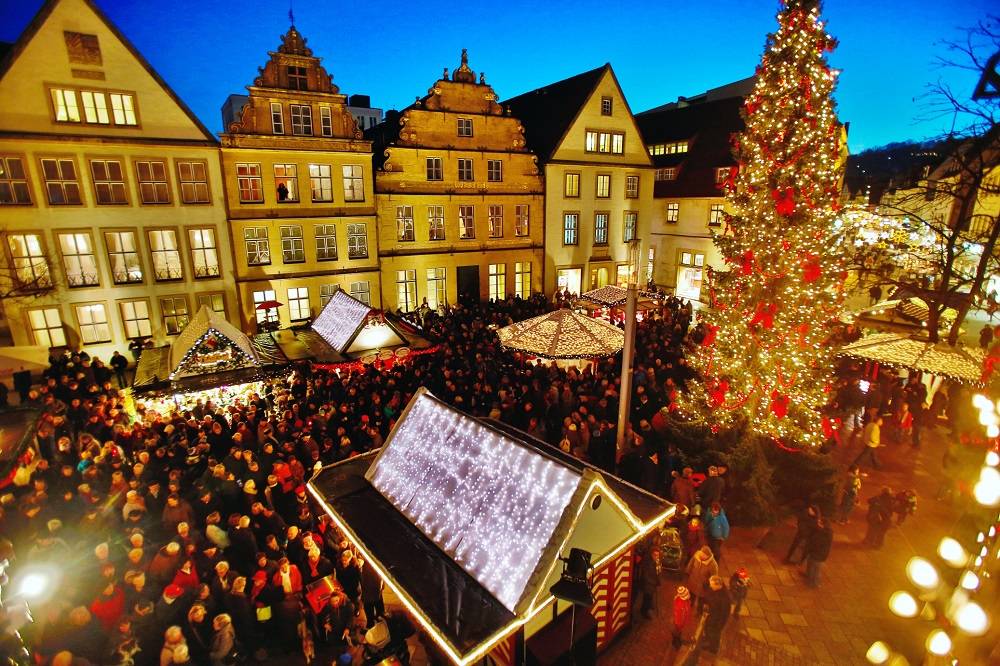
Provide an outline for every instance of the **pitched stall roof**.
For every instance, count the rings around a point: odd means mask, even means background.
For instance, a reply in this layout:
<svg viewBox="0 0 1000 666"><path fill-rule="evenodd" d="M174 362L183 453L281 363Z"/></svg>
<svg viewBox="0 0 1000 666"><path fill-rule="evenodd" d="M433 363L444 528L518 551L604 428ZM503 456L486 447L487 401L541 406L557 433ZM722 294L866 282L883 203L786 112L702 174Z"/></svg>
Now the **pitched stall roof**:
<svg viewBox="0 0 1000 666"><path fill-rule="evenodd" d="M838 351L838 355L870 360L895 367L901 367L951 378L960 381L973 384L980 384L984 369L985 355L982 350L958 345L953 347L943 343L934 344L927 340L894 333L878 333L866 336L855 342L844 346Z"/></svg>
<svg viewBox="0 0 1000 666"><path fill-rule="evenodd" d="M170 377L183 373L184 369L185 357L199 342L204 336L213 333L223 338L236 347L238 351L245 356L245 366L259 366L260 362L254 349L248 337L220 314L205 305L198 312L173 342L170 347Z"/></svg>
<svg viewBox="0 0 1000 666"><path fill-rule="evenodd" d="M609 356L620 351L624 345L624 332L619 328L605 321L580 314L569 309L560 309L530 319L515 323L497 330L498 338L505 349L523 352L549 359L574 359Z"/></svg>
<svg viewBox="0 0 1000 666"><path fill-rule="evenodd" d="M627 535L618 548L626 547L669 516L673 505L566 456L508 426L472 417L444 403L421 387L409 403L378 454L370 453L322 469L309 483L309 490L455 664L472 664L551 601L548 588L562 549L569 543L589 496L597 490L619 510ZM593 553L597 559L620 551Z"/></svg>
<svg viewBox="0 0 1000 666"><path fill-rule="evenodd" d="M390 318L384 316L378 327L385 326L386 330L378 330L370 323L369 318L374 311L371 307L351 296L343 290L338 290L311 324L311 328L340 355L355 352L403 345L407 344L406 340Z"/></svg>

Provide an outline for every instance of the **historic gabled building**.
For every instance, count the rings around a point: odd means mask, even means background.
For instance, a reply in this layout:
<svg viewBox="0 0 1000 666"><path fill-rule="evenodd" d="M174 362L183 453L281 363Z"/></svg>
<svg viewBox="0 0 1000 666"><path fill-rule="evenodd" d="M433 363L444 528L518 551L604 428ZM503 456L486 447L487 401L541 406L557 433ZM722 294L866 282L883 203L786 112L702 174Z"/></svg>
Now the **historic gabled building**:
<svg viewBox="0 0 1000 666"><path fill-rule="evenodd" d="M545 292L550 295L557 287L578 293L610 284L625 284L629 276L627 242L637 237L641 242L640 282L645 282L648 259L648 234L653 207L653 175L650 159L632 114L609 63L601 67L524 94L502 103L525 127L528 148L536 153L545 171Z"/></svg>
<svg viewBox="0 0 1000 666"><path fill-rule="evenodd" d="M312 318L339 287L359 299L378 307L380 294L370 140L366 141L347 107L348 102L293 25L248 89L249 97L230 99L223 108L222 161L234 253L240 318L244 327L251 328L267 315L257 307L267 301L279 301L278 315L283 326Z"/></svg>
<svg viewBox="0 0 1000 666"><path fill-rule="evenodd" d="M231 285L232 266L216 140L127 39L90 0L48 0L0 64L0 231L2 235L0 292L10 336L0 344L15 346L14 356L45 359L48 347L83 346L106 359L114 348L124 352L130 339L151 336L162 343L182 329L202 304L233 316L236 304Z"/></svg>
<svg viewBox="0 0 1000 666"><path fill-rule="evenodd" d="M723 230L725 200L723 186L736 163L732 153L733 136L745 128L740 113L744 98L752 90L753 79L749 78L688 98L681 97L676 101L636 114L636 120L655 168L653 188L655 203L650 239L657 259L653 273L653 282L680 297L697 301L701 298L706 267L723 268L721 256L713 243L712 234Z"/></svg>
<svg viewBox="0 0 1000 666"><path fill-rule="evenodd" d="M525 297L542 288L543 243L543 187L534 156L526 149L523 125L497 102L497 96L481 74L477 82L463 49L461 64L449 77L447 70L423 97L367 134L376 141L376 162L379 166L376 181L382 278L386 306L406 312L416 309L425 299L431 308L461 298L488 299L515 294Z"/></svg>

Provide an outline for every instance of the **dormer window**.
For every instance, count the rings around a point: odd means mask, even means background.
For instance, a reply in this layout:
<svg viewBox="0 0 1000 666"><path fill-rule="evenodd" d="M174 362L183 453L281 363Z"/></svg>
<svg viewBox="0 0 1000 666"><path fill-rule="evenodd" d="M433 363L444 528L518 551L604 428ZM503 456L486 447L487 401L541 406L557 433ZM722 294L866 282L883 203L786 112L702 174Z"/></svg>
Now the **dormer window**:
<svg viewBox="0 0 1000 666"><path fill-rule="evenodd" d="M307 105L297 105L293 104L289 105L291 120L292 135L301 136L312 136L313 134L311 107Z"/></svg>
<svg viewBox="0 0 1000 666"><path fill-rule="evenodd" d="M607 116L611 116L613 107L612 104L612 97L601 97L601 115Z"/></svg>
<svg viewBox="0 0 1000 666"><path fill-rule="evenodd" d="M288 88L292 90L308 90L306 67L288 65L287 70Z"/></svg>

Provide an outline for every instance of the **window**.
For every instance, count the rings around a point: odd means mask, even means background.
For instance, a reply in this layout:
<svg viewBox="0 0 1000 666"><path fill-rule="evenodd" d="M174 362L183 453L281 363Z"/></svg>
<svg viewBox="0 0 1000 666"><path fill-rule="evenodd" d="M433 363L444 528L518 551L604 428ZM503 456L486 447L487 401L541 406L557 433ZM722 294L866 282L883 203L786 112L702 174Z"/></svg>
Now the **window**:
<svg viewBox="0 0 1000 666"><path fill-rule="evenodd" d="M445 240L445 231L444 206L428 206L429 240Z"/></svg>
<svg viewBox="0 0 1000 666"><path fill-rule="evenodd" d="M612 115L612 98L608 97L601 97L601 115L609 116Z"/></svg>
<svg viewBox="0 0 1000 666"><path fill-rule="evenodd" d="M74 306L79 327L80 339L83 344L90 344L110 342L112 338L105 305L101 303Z"/></svg>
<svg viewBox="0 0 1000 666"><path fill-rule="evenodd" d="M654 269L655 248L651 246L648 251L647 271L646 280L648 284L653 282Z"/></svg>
<svg viewBox="0 0 1000 666"><path fill-rule="evenodd" d="M528 236L530 229L530 206L526 204L518 204L515 209L515 236Z"/></svg>
<svg viewBox="0 0 1000 666"><path fill-rule="evenodd" d="M457 133L459 137L473 137L473 123L472 119L460 118L457 121Z"/></svg>
<svg viewBox="0 0 1000 666"><path fill-rule="evenodd" d="M50 89L55 115L56 122L72 122L77 123L81 122L81 118L77 101L76 92L72 90L60 89Z"/></svg>
<svg viewBox="0 0 1000 666"><path fill-rule="evenodd" d="M83 91L80 93L84 112L84 118L87 123L110 125L110 116L107 104L107 99L105 94L100 92Z"/></svg>
<svg viewBox="0 0 1000 666"><path fill-rule="evenodd" d="M37 289L50 286L49 270L42 244L42 237L38 234L9 234L7 238L11 257L11 263L19 288Z"/></svg>
<svg viewBox="0 0 1000 666"><path fill-rule="evenodd" d="M710 210L709 226L720 226L724 220L723 204L712 204Z"/></svg>
<svg viewBox="0 0 1000 666"><path fill-rule="evenodd" d="M225 315L225 301L223 292L214 292L208 293L196 294L197 310L205 306L214 311Z"/></svg>
<svg viewBox="0 0 1000 666"><path fill-rule="evenodd" d="M597 143L598 139L597 132L588 130L585 134L585 152L597 152Z"/></svg>
<svg viewBox="0 0 1000 666"><path fill-rule="evenodd" d="M339 285L335 284L326 284L320 286L321 308L326 306L339 289Z"/></svg>
<svg viewBox="0 0 1000 666"><path fill-rule="evenodd" d="M321 131L321 135L325 137L333 137L333 130L332 109L329 107L320 107Z"/></svg>
<svg viewBox="0 0 1000 666"><path fill-rule="evenodd" d="M90 164L94 182L96 203L103 205L118 205L127 204L126 192L123 171L120 160L91 160Z"/></svg>
<svg viewBox="0 0 1000 666"><path fill-rule="evenodd" d="M596 198L610 198L611 182L611 178L610 174L600 174L596 175L595 193Z"/></svg>
<svg viewBox="0 0 1000 666"><path fill-rule="evenodd" d="M298 136L312 136L313 132L311 106L307 105L303 105L289 104L292 134Z"/></svg>
<svg viewBox="0 0 1000 666"><path fill-rule="evenodd" d="M532 294L531 285L531 262L516 262L514 275L515 281L515 295L523 299L527 299Z"/></svg>
<svg viewBox="0 0 1000 666"><path fill-rule="evenodd" d="M370 283L367 281L356 281L351 283L350 288L350 295L356 299L370 306L371 305L370 290Z"/></svg>
<svg viewBox="0 0 1000 666"><path fill-rule="evenodd" d="M255 317L257 324L269 321L277 321L277 317L274 309L257 309L257 307L263 303L276 300L276 292L272 289L253 291L253 298Z"/></svg>
<svg viewBox="0 0 1000 666"><path fill-rule="evenodd" d="M489 296L490 300L500 301L506 297L506 281L505 276L506 264L489 264L488 268L489 292Z"/></svg>
<svg viewBox="0 0 1000 666"><path fill-rule="evenodd" d="M489 182L500 182L503 180L502 171L502 160L488 160L488 169L487 178Z"/></svg>
<svg viewBox="0 0 1000 666"><path fill-rule="evenodd" d="M679 202L670 202L666 204L666 214L665 221L669 223L674 223L678 222L679 214Z"/></svg>
<svg viewBox="0 0 1000 666"><path fill-rule="evenodd" d="M568 198L575 198L580 196L580 174L569 172L565 174L564 183L564 196Z"/></svg>
<svg viewBox="0 0 1000 666"><path fill-rule="evenodd" d="M258 265L267 265L271 263L270 257L268 231L266 227L248 227L244 229L244 239L247 264L251 266Z"/></svg>
<svg viewBox="0 0 1000 666"><path fill-rule="evenodd" d="M446 268L440 267L438 268L428 268L426 276L427 278L427 303L429 307L436 310L446 302Z"/></svg>
<svg viewBox="0 0 1000 666"><path fill-rule="evenodd" d="M176 230L167 230L149 230L148 236L153 262L153 272L157 281L183 279L183 270L181 262Z"/></svg>
<svg viewBox="0 0 1000 666"><path fill-rule="evenodd" d="M175 335L181 332L187 325L189 321L189 315L186 297L182 296L168 296L160 299L160 307L163 320L164 331L166 335Z"/></svg>
<svg viewBox="0 0 1000 666"><path fill-rule="evenodd" d="M280 235L282 250L282 259L284 264L295 263L300 263L305 262L303 229L301 225L284 225L280 227Z"/></svg>
<svg viewBox="0 0 1000 666"><path fill-rule="evenodd" d="M144 204L170 204L165 162L161 161L138 161L135 163L137 180L139 185L140 201Z"/></svg>
<svg viewBox="0 0 1000 666"><path fill-rule="evenodd" d="M474 181L473 166L473 159L468 159L458 158L458 181Z"/></svg>
<svg viewBox="0 0 1000 666"><path fill-rule="evenodd" d="M416 271L412 269L407 270L398 270L396 282L397 284L397 309L402 312L410 312L416 309Z"/></svg>
<svg viewBox="0 0 1000 666"><path fill-rule="evenodd" d="M36 345L48 347L57 347L66 345L66 339L58 308L40 308L28 310L28 320L33 339Z"/></svg>
<svg viewBox="0 0 1000 666"><path fill-rule="evenodd" d="M622 154L624 145L624 134L620 132L612 132L587 130L585 137L585 152L592 152L618 154Z"/></svg>
<svg viewBox="0 0 1000 666"><path fill-rule="evenodd" d="M730 167L717 167L715 173L715 183L720 184L724 183L729 177Z"/></svg>
<svg viewBox="0 0 1000 666"><path fill-rule="evenodd" d="M681 142L675 142L663 144L657 144L649 145L647 149L650 155L659 156L659 155L683 153L688 152L688 143L685 141Z"/></svg>
<svg viewBox="0 0 1000 666"><path fill-rule="evenodd" d="M348 255L349 259L368 258L367 229L366 223L356 223L354 224L348 224L347 230L348 242Z"/></svg>
<svg viewBox="0 0 1000 666"><path fill-rule="evenodd" d="M638 198L639 194L639 176L633 175L627 175L625 181L625 198Z"/></svg>
<svg viewBox="0 0 1000 666"><path fill-rule="evenodd" d="M342 168L345 197L345 201L364 201L364 186L362 166L358 165L344 165Z"/></svg>
<svg viewBox="0 0 1000 666"><path fill-rule="evenodd" d="M271 113L272 131L274 134L279 135L284 134L284 123L282 107L280 103L271 103L270 106Z"/></svg>
<svg viewBox="0 0 1000 666"><path fill-rule="evenodd" d="M564 213L564 232L563 245L578 245L579 220L579 213Z"/></svg>
<svg viewBox="0 0 1000 666"><path fill-rule="evenodd" d="M114 284L129 284L142 283L143 277L141 263L139 258L135 232L131 231L110 231L103 233L107 249L110 269Z"/></svg>
<svg viewBox="0 0 1000 666"><path fill-rule="evenodd" d="M73 205L81 203L80 190L73 160L67 159L48 158L41 160L42 170L45 181L48 203L52 205Z"/></svg>
<svg viewBox="0 0 1000 666"><path fill-rule="evenodd" d="M489 235L492 238L501 238L503 235L503 205L490 205L488 209Z"/></svg>
<svg viewBox="0 0 1000 666"><path fill-rule="evenodd" d="M99 285L99 275L91 237L89 233L60 233L58 237L68 287L82 287Z"/></svg>
<svg viewBox="0 0 1000 666"><path fill-rule="evenodd" d="M297 183L297 167L293 164L274 164L274 176L277 201L281 203L297 202L299 198Z"/></svg>
<svg viewBox="0 0 1000 666"><path fill-rule="evenodd" d="M263 202L263 196L261 167L259 163L237 163L236 167L238 183L239 199L241 203L258 203Z"/></svg>
<svg viewBox="0 0 1000 666"><path fill-rule="evenodd" d="M594 245L608 245L608 234L609 212L595 212L594 239Z"/></svg>
<svg viewBox="0 0 1000 666"><path fill-rule="evenodd" d="M321 225L315 226L316 256L318 261L334 261L338 259L336 233L336 225Z"/></svg>
<svg viewBox="0 0 1000 666"><path fill-rule="evenodd" d="M27 177L22 160L18 157L0 157L0 205L9 205L30 204L31 200L28 185Z"/></svg>
<svg viewBox="0 0 1000 666"><path fill-rule="evenodd" d="M676 179L677 175L677 169L674 167L657 169L655 173L655 180L660 181L671 181Z"/></svg>
<svg viewBox="0 0 1000 666"><path fill-rule="evenodd" d="M443 179L442 158L438 157L428 157L426 160L426 175L428 181L439 181Z"/></svg>
<svg viewBox="0 0 1000 666"><path fill-rule="evenodd" d="M397 206L396 218L397 224L397 240L403 242L410 242L415 240L414 231L413 208L409 205Z"/></svg>
<svg viewBox="0 0 1000 666"><path fill-rule="evenodd" d="M297 321L307 319L311 316L311 310L309 300L308 288L304 287L297 287L293 288L288 288L287 297L291 321Z"/></svg>
<svg viewBox="0 0 1000 666"><path fill-rule="evenodd" d="M625 211L623 219L623 241L628 242L634 240L636 237L637 221L637 212L633 211Z"/></svg>
<svg viewBox="0 0 1000 666"><path fill-rule="evenodd" d="M310 164L309 167L311 192L312 192L312 202L333 202L332 183L332 169L330 165L326 164Z"/></svg>
<svg viewBox="0 0 1000 666"><path fill-rule="evenodd" d="M216 233L214 228L189 229L189 236L195 279L220 277L220 267L216 237Z"/></svg>
<svg viewBox="0 0 1000 666"><path fill-rule="evenodd" d="M624 138L625 138L623 133L612 133L612 141L611 150L612 154L623 154L624 150Z"/></svg>
<svg viewBox="0 0 1000 666"><path fill-rule="evenodd" d="M207 175L207 168L205 162L178 162L177 164L181 195L181 201L186 204L209 203L209 193Z"/></svg>
<svg viewBox="0 0 1000 666"><path fill-rule="evenodd" d="M474 207L467 205L459 206L459 221L460 225L459 232L460 239L475 239Z"/></svg>
<svg viewBox="0 0 1000 666"><path fill-rule="evenodd" d="M133 98L131 94L110 93L113 117L115 124L133 126L137 124L134 107Z"/></svg>
<svg viewBox="0 0 1000 666"><path fill-rule="evenodd" d="M98 37L93 34L88 34L70 31L64 31L64 38L67 49L68 59L72 63L90 65L102 65L102 60Z"/></svg>
<svg viewBox="0 0 1000 666"><path fill-rule="evenodd" d="M307 72L305 67L301 66L294 66L290 65L286 67L288 83L288 88L292 90L308 90Z"/></svg>

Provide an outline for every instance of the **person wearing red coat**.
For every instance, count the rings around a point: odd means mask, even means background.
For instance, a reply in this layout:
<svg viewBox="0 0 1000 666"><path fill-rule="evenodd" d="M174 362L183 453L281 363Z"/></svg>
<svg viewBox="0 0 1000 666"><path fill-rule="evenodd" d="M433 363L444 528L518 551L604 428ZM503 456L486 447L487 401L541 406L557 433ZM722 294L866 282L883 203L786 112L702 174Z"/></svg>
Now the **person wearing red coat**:
<svg viewBox="0 0 1000 666"><path fill-rule="evenodd" d="M282 590L286 597L300 593L302 590L302 576L297 566L288 562L288 558L282 558L279 562L279 568L272 578L272 582L275 587Z"/></svg>
<svg viewBox="0 0 1000 666"><path fill-rule="evenodd" d="M200 584L200 579L196 569L191 560L186 560L173 578L172 583L182 588L185 592L195 590Z"/></svg>
<svg viewBox="0 0 1000 666"><path fill-rule="evenodd" d="M125 597L124 590L113 582L108 584L90 606L90 613L98 620L105 631L109 634L117 628L119 619L123 616L125 605Z"/></svg>
<svg viewBox="0 0 1000 666"><path fill-rule="evenodd" d="M672 642L674 649L679 649L683 642L684 634L691 617L691 598L688 589L681 585L677 590L673 603L672 614Z"/></svg>

